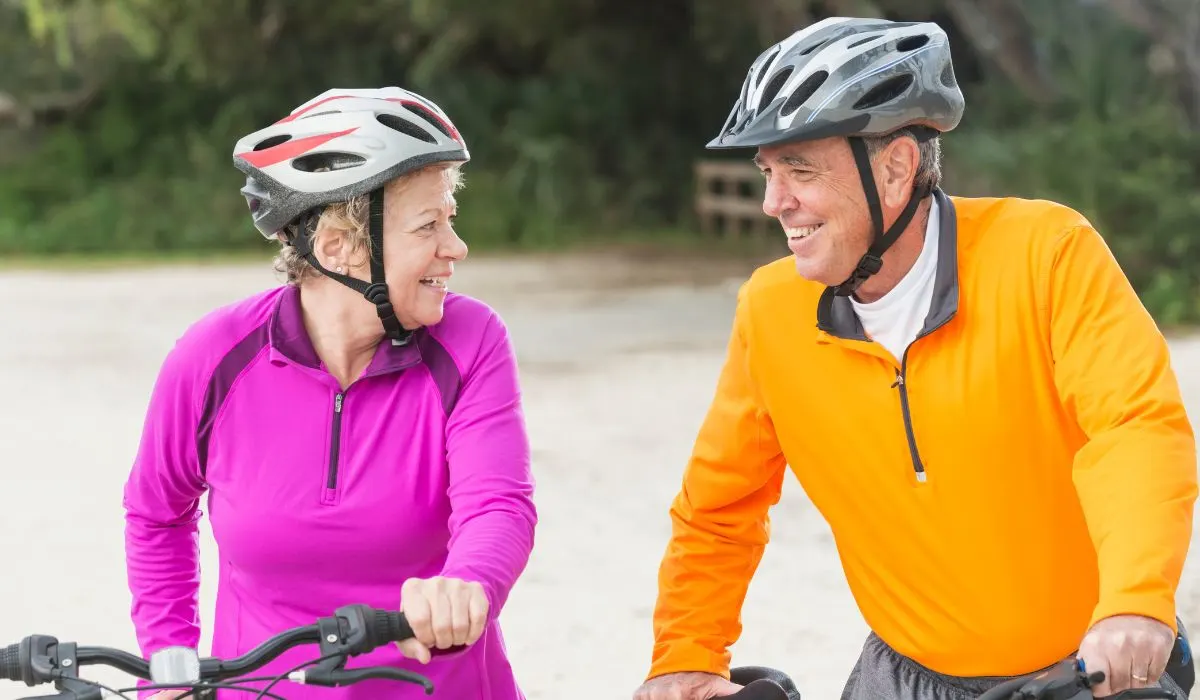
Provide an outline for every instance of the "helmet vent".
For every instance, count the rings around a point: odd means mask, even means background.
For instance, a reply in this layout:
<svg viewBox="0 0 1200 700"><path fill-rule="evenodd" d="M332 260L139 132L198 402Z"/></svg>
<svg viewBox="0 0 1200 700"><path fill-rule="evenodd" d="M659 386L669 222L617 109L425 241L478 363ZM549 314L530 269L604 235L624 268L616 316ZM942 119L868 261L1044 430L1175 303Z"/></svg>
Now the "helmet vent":
<svg viewBox="0 0 1200 700"><path fill-rule="evenodd" d="M741 120L731 131L731 133L739 133L743 131L755 117L755 112L752 110L746 112Z"/></svg>
<svg viewBox="0 0 1200 700"><path fill-rule="evenodd" d="M766 85L756 111L761 113L773 101L784 84L793 71L793 66L787 66L776 73Z"/></svg>
<svg viewBox="0 0 1200 700"><path fill-rule="evenodd" d="M366 157L355 154L340 152L323 152L305 155L294 159L291 164L294 168L305 172L334 171L358 166L366 162Z"/></svg>
<svg viewBox="0 0 1200 700"><path fill-rule="evenodd" d="M377 120L383 125L391 129L427 143L436 144L437 142L436 138L423 129L412 123L404 119L393 114L385 113L375 115Z"/></svg>
<svg viewBox="0 0 1200 700"><path fill-rule="evenodd" d="M736 111L731 111L724 124L721 129L721 132L727 134L733 133L733 129L736 124L736 120L738 115Z"/></svg>
<svg viewBox="0 0 1200 700"><path fill-rule="evenodd" d="M952 63L951 64L948 60L940 75L940 80L943 85L950 88L955 88L957 83Z"/></svg>
<svg viewBox="0 0 1200 700"><path fill-rule="evenodd" d="M792 93L783 105L780 111L781 116L788 116L794 112L802 105L818 90L828 77L829 73L825 70L820 70L807 77Z"/></svg>
<svg viewBox="0 0 1200 700"><path fill-rule="evenodd" d="M830 40L826 39L807 48L800 52L798 55L803 56L808 55L815 51L819 48L825 45Z"/></svg>
<svg viewBox="0 0 1200 700"><path fill-rule="evenodd" d="M867 35L855 41L847 46L847 48L853 48L861 45L875 40L882 36L881 32Z"/></svg>
<svg viewBox="0 0 1200 700"><path fill-rule="evenodd" d="M766 73L766 68L770 66L779 53L780 49L778 44L762 62L762 68L755 80L754 87L757 88L765 77Z"/></svg>
<svg viewBox="0 0 1200 700"><path fill-rule="evenodd" d="M896 50L904 52L912 51L926 45L930 39L929 35L923 34L903 38L899 40L896 45Z"/></svg>
<svg viewBox="0 0 1200 700"><path fill-rule="evenodd" d="M289 141L292 137L287 134L281 134L267 138L255 145L253 149L255 151L259 151L271 148Z"/></svg>
<svg viewBox="0 0 1200 700"><path fill-rule="evenodd" d="M415 114L421 117L426 121L428 125L436 129L448 138L453 140L454 137L443 123L441 119L424 107L410 102L405 102L404 107ZM436 141L431 141L431 143L436 143Z"/></svg>
<svg viewBox="0 0 1200 700"><path fill-rule="evenodd" d="M905 73L888 79L875 86L854 103L853 108L857 110L862 110L874 108L884 104L900 96L912 85L915 79L911 73Z"/></svg>

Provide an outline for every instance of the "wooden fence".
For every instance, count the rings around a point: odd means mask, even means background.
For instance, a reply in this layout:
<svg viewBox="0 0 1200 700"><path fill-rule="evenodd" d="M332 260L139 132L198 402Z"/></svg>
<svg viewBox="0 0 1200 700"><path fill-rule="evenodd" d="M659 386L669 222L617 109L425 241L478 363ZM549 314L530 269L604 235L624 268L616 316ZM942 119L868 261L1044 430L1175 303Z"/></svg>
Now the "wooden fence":
<svg viewBox="0 0 1200 700"><path fill-rule="evenodd" d="M706 235L718 234L725 237L740 237L748 232L759 237L778 227L774 220L763 213L762 206L764 183L762 175L752 163L721 160L700 160L695 163L694 170L696 185L695 208L701 232Z"/></svg>

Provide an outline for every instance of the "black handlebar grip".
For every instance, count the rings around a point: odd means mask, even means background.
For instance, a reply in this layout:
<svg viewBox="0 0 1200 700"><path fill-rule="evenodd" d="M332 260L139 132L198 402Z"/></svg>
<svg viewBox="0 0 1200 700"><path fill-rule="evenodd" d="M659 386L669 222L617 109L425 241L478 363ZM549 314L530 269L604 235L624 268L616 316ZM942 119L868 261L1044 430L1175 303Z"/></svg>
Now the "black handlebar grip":
<svg viewBox="0 0 1200 700"><path fill-rule="evenodd" d="M415 637L414 633L402 612L392 612L381 609L376 609L370 622L372 639L376 646L392 642L402 641Z"/></svg>
<svg viewBox="0 0 1200 700"><path fill-rule="evenodd" d="M22 682L23 676L20 661L20 644L14 644L0 650L0 679Z"/></svg>
<svg viewBox="0 0 1200 700"><path fill-rule="evenodd" d="M788 700L789 696L786 690L773 681L766 679L759 679L753 681L731 696L727 696L726 700Z"/></svg>
<svg viewBox="0 0 1200 700"><path fill-rule="evenodd" d="M742 690L728 697L732 700L800 700L801 696L794 682L786 673L773 668L762 666L738 666L730 669L730 679L733 683L743 686Z"/></svg>

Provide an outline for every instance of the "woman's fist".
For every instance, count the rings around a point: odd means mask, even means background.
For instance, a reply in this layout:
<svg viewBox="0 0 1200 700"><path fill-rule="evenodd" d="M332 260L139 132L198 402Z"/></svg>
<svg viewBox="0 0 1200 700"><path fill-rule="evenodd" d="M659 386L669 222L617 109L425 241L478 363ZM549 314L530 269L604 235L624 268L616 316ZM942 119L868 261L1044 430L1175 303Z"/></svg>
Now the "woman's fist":
<svg viewBox="0 0 1200 700"><path fill-rule="evenodd" d="M437 576L427 579L408 579L402 586L400 607L413 631L416 638L397 643L401 653L424 664L430 661L432 650L473 644L482 635L488 619L489 605L487 597L481 584L454 578Z"/></svg>

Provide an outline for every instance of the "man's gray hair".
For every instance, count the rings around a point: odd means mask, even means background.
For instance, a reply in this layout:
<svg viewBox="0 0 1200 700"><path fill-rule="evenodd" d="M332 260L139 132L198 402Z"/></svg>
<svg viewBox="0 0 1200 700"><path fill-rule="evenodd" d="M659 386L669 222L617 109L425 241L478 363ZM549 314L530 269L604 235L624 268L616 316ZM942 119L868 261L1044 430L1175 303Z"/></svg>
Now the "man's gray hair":
<svg viewBox="0 0 1200 700"><path fill-rule="evenodd" d="M936 136L919 144L919 161L916 174L914 178L914 186L919 187L924 186L930 189L938 186L941 181L941 157L940 138ZM891 142L898 138L906 136L916 139L916 135L912 130L906 127L881 136L868 136L863 138L868 154L872 159Z"/></svg>

